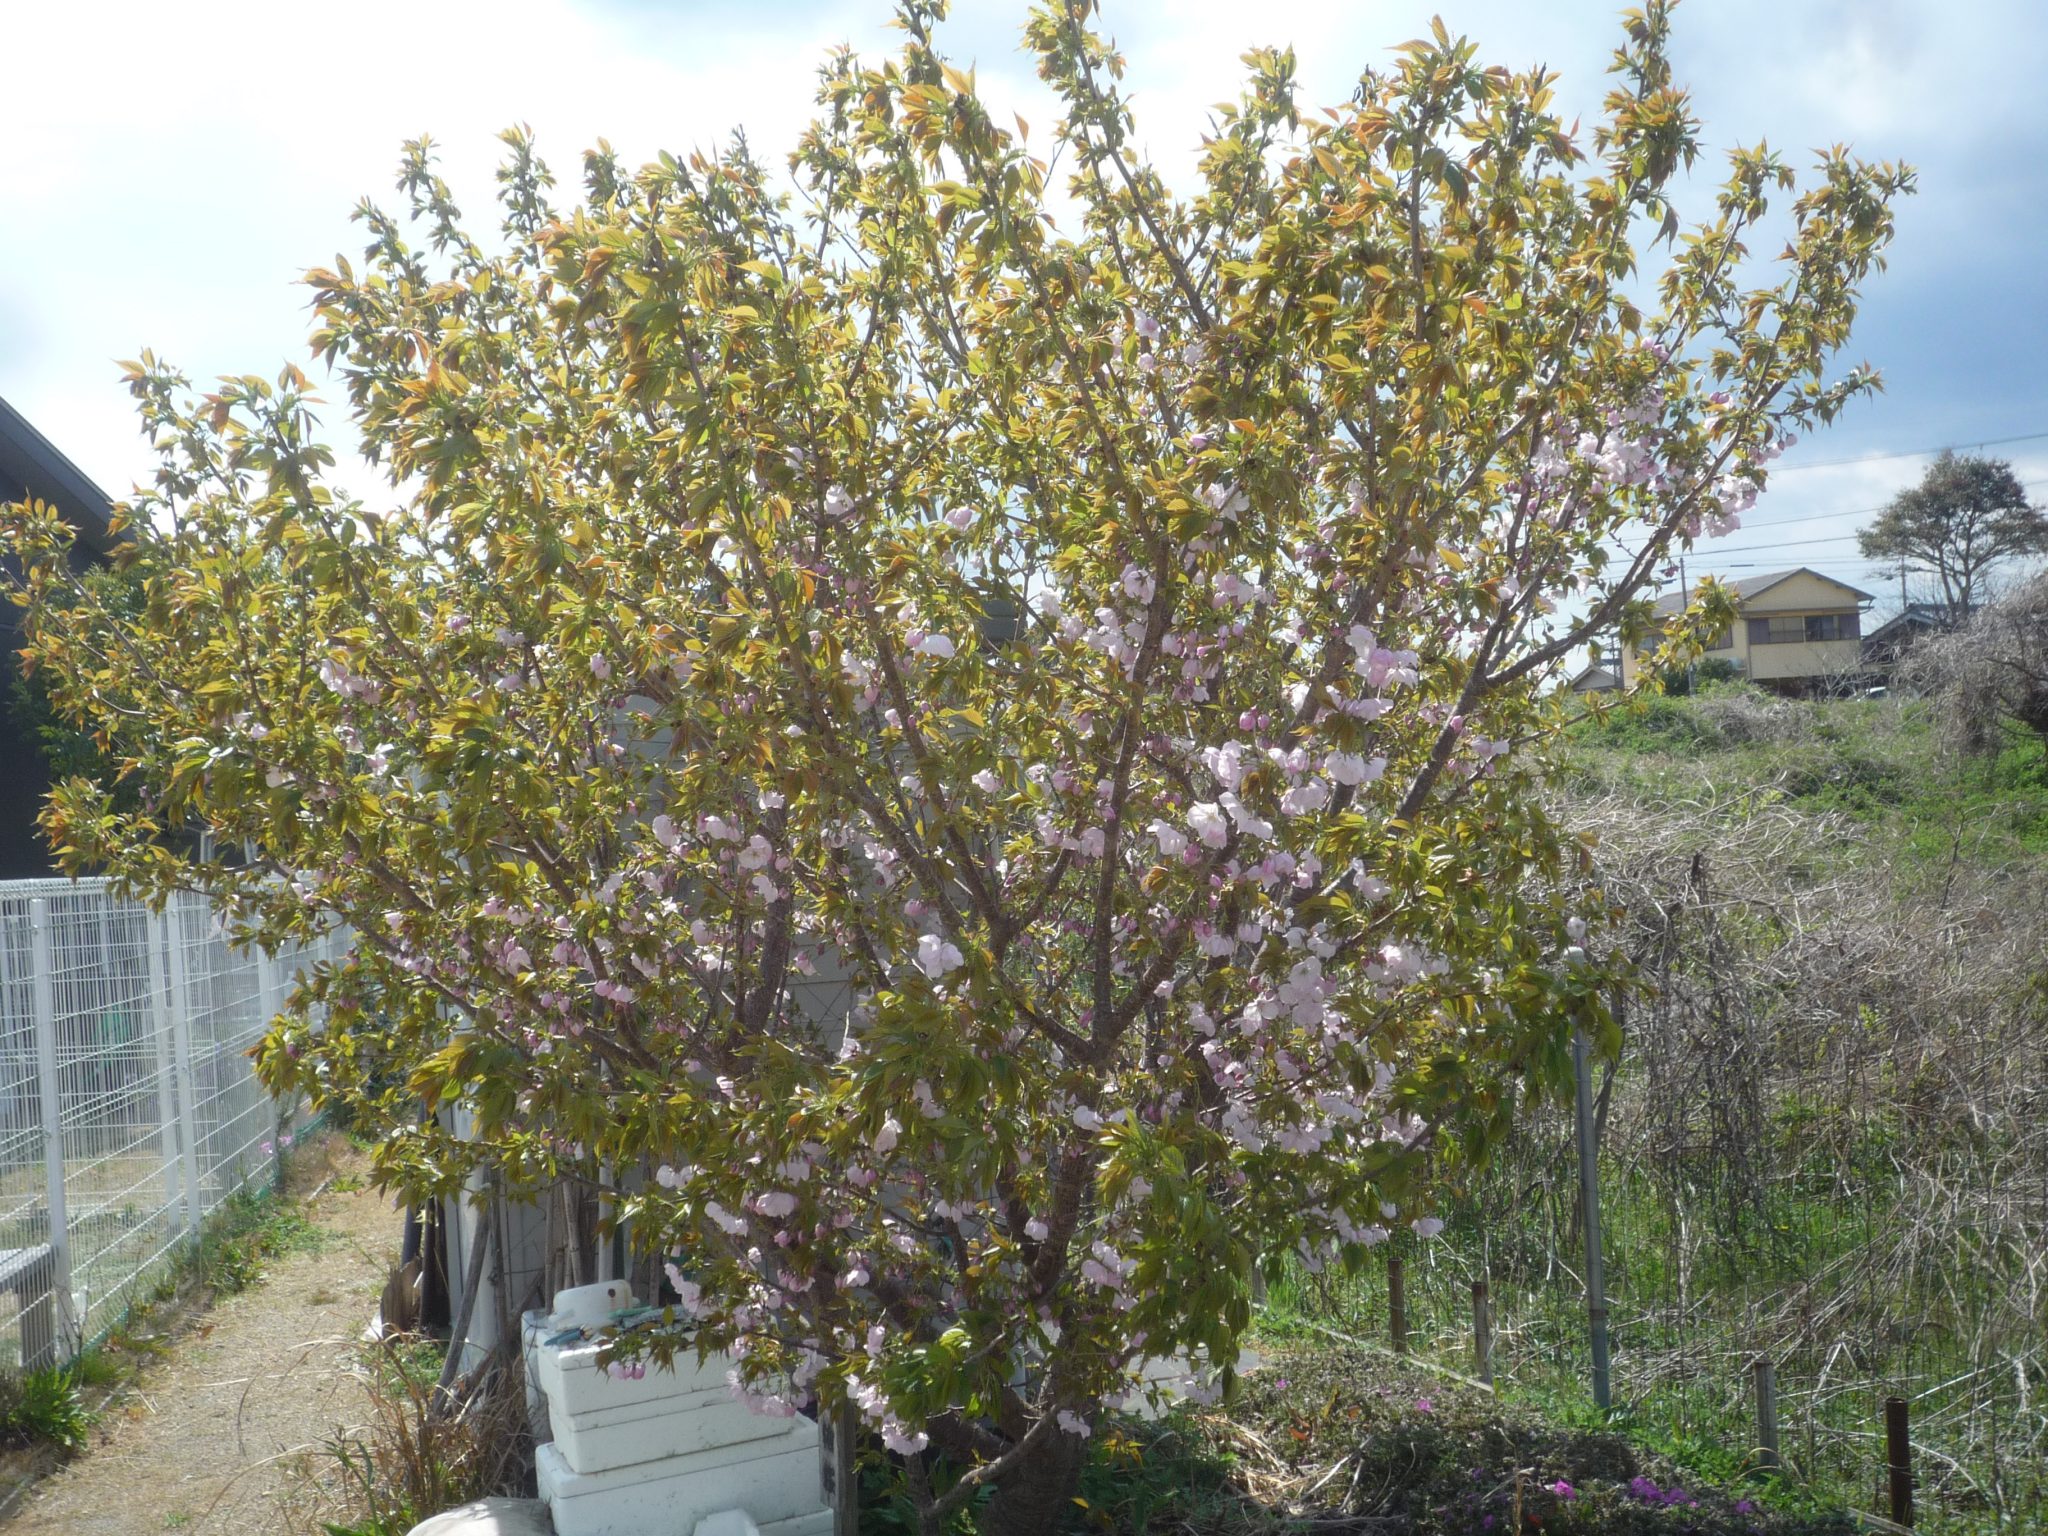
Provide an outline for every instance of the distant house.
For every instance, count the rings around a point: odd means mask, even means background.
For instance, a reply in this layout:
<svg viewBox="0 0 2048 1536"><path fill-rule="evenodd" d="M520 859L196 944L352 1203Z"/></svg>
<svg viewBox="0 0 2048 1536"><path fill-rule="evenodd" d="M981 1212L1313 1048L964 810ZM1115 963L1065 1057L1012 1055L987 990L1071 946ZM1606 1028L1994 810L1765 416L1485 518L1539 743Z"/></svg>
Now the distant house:
<svg viewBox="0 0 2048 1536"><path fill-rule="evenodd" d="M1588 665L1567 682L1566 688L1573 693L1584 694L1618 691L1623 687L1622 679L1616 671L1609 667L1594 663Z"/></svg>
<svg viewBox="0 0 2048 1536"><path fill-rule="evenodd" d="M73 565L80 570L105 559L112 547L110 500L99 489L4 400L0 398L0 505L34 497L57 508L79 533L72 550ZM34 821L48 787L48 774L39 746L12 709L20 613L12 604L0 602L0 880L50 875L53 866Z"/></svg>
<svg viewBox="0 0 2048 1536"><path fill-rule="evenodd" d="M1863 665L1860 619L1872 595L1804 567L1759 576L1726 584L1738 601L1738 621L1709 642L1705 657L1730 661L1744 678L1775 692L1798 695L1821 691L1861 674ZM1621 656L1624 685L1636 687L1642 666L1633 647L1624 646ZM1689 600L1678 593L1659 599L1652 610L1660 620L1680 612Z"/></svg>
<svg viewBox="0 0 2048 1536"><path fill-rule="evenodd" d="M1862 639L1863 662L1871 672L1888 676L1900 661L1924 639L1947 631L1955 626L1957 619L1947 604L1909 603L1903 610Z"/></svg>

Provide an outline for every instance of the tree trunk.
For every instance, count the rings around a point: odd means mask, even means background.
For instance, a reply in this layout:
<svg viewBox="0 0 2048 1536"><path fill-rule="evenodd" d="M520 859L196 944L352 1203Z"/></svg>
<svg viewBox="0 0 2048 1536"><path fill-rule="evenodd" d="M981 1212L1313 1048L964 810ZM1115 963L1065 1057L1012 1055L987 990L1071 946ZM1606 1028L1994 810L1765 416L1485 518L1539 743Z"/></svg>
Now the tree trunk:
<svg viewBox="0 0 2048 1536"><path fill-rule="evenodd" d="M1057 1430L1038 1443L1012 1471L996 1480L993 1495L978 1524L980 1536L1049 1536L1060 1528L1077 1489L1086 1446L1080 1437Z"/></svg>

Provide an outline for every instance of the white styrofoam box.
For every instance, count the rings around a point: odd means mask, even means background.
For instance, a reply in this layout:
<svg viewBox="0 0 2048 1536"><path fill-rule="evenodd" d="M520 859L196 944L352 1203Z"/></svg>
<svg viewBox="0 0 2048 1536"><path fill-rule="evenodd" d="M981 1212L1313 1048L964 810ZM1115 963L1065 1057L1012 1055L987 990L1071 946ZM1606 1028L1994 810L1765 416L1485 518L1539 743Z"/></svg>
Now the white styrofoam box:
<svg viewBox="0 0 2048 1536"><path fill-rule="evenodd" d="M538 1344L535 1354L539 1386L555 1411L578 1416L588 1412L614 1409L629 1404L684 1396L726 1386L726 1376L734 1363L729 1356L713 1354L700 1363L688 1350L678 1355L670 1369L662 1369L650 1363L643 1377L615 1380L597 1365L602 1341L581 1340L563 1345Z"/></svg>
<svg viewBox="0 0 2048 1536"><path fill-rule="evenodd" d="M588 1474L571 1470L555 1445L539 1446L536 1457L537 1485L552 1514L557 1536L691 1536L700 1520L724 1510L742 1509L767 1530L777 1523L828 1512L821 1494L816 1424L798 1418L788 1435Z"/></svg>
<svg viewBox="0 0 2048 1536"><path fill-rule="evenodd" d="M622 1280L608 1280L556 1292L550 1317L558 1328L598 1326L608 1321L613 1313L631 1308L635 1302L629 1285Z"/></svg>
<svg viewBox="0 0 2048 1536"><path fill-rule="evenodd" d="M570 1415L551 1402L548 1416L554 1442L567 1464L577 1472L588 1473L788 1434L794 1420L753 1413L722 1384L714 1390L678 1397L628 1403L612 1409Z"/></svg>
<svg viewBox="0 0 2048 1536"><path fill-rule="evenodd" d="M833 1515L831 1509L821 1509L811 1513L796 1516L759 1527L761 1536L834 1536Z"/></svg>

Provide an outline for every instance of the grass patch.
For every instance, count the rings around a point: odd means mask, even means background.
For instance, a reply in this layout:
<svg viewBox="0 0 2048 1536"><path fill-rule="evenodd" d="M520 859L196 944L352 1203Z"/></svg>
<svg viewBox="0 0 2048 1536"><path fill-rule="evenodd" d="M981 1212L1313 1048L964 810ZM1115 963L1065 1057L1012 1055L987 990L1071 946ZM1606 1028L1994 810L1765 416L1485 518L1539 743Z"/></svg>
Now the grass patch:
<svg viewBox="0 0 2048 1536"><path fill-rule="evenodd" d="M1935 870L1957 858L1991 864L2048 856L2048 755L2033 741L2015 741L1993 759L1966 763L1940 752L1928 704L1908 698L1805 701L1777 699L1746 684L1705 687L1697 697L1642 696L1573 728L1559 764L1561 780L1570 790L1625 793L1641 797L1652 811L1659 800L1687 801L1736 789L1775 797L1812 810L1845 814L1874 835L1873 857L1904 860Z"/></svg>
<svg viewBox="0 0 2048 1536"><path fill-rule="evenodd" d="M261 1281L268 1261L291 1254L320 1252L328 1237L295 1202L266 1191L244 1190L230 1197L215 1214L192 1254L193 1280L216 1296L235 1295Z"/></svg>

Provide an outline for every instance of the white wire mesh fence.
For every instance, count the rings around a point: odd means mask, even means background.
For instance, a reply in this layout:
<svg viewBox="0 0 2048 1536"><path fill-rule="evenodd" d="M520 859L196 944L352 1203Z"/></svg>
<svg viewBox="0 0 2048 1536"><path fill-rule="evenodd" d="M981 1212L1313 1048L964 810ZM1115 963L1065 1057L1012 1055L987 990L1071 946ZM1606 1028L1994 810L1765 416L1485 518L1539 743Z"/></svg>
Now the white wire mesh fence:
<svg viewBox="0 0 2048 1536"><path fill-rule="evenodd" d="M229 948L202 899L180 897L160 916L113 896L101 880L0 882L0 1368L36 1368L57 1362L116 1323L175 1251L225 1199L271 1179L288 1130L284 1112L256 1081L249 1053L287 997L296 971L345 950L344 934L277 959Z"/></svg>

